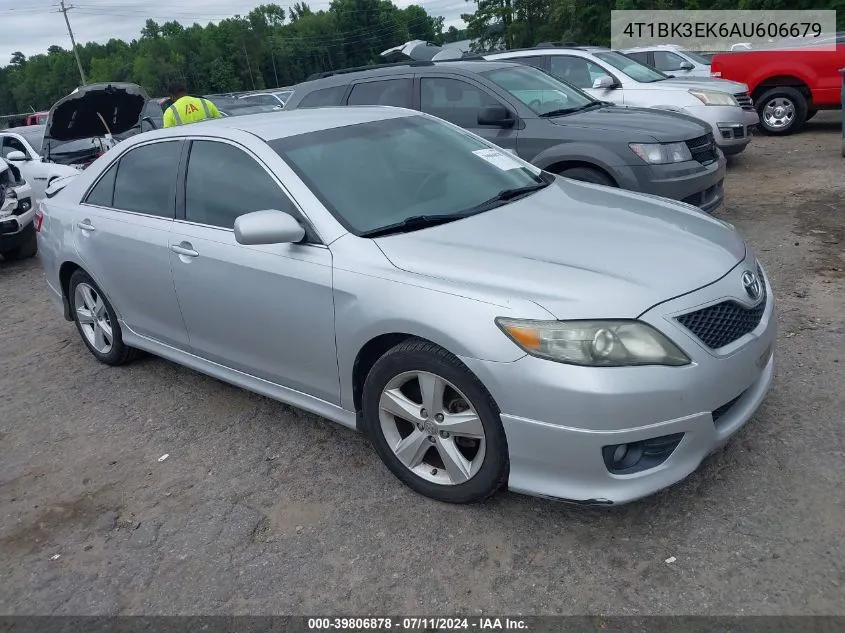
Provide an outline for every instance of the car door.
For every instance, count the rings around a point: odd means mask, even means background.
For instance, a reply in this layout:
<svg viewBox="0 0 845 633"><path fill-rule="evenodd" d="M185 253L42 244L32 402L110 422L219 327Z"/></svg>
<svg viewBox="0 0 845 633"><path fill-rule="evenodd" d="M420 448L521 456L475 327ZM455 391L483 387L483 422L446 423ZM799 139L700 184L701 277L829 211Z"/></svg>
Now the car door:
<svg viewBox="0 0 845 633"><path fill-rule="evenodd" d="M85 267L108 297L121 320L135 333L183 350L188 349L188 336L177 301L170 268L169 237L175 211L175 193L176 177L184 144L180 139L152 142L132 147L104 172L79 205L72 229L75 247Z"/></svg>
<svg viewBox="0 0 845 633"><path fill-rule="evenodd" d="M219 140L192 140L184 176L179 215L170 236L170 257L174 283L194 353L209 361L339 404L339 385L335 342L331 252L311 233L303 244L240 245L235 239L233 228L236 217L253 211L270 210L289 212L306 224L300 212L268 167L251 150L230 141Z"/></svg>
<svg viewBox="0 0 845 633"><path fill-rule="evenodd" d="M479 125L478 115L482 108L490 106L503 106L515 116L514 108L510 104L506 103L482 86L462 77L433 76L427 75L419 78L419 102L421 111L460 126L516 154L518 137L518 124L507 128L491 125Z"/></svg>
<svg viewBox="0 0 845 633"><path fill-rule="evenodd" d="M612 102L621 105L626 101L623 87L616 77L606 69L593 61L583 57L563 54L550 55L549 66L549 73L585 91L596 99ZM593 88L596 80L607 77L614 81L614 88Z"/></svg>

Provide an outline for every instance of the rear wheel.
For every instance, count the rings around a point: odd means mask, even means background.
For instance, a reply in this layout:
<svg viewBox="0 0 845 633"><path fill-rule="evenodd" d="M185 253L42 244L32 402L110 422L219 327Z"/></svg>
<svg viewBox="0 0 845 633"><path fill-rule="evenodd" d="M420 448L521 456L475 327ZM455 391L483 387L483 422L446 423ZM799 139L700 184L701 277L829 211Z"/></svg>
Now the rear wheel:
<svg viewBox="0 0 845 633"><path fill-rule="evenodd" d="M71 277L69 285L69 298L74 321L83 341L92 353L99 361L109 365L119 365L127 363L137 357L139 351L124 345L122 338L122 332L116 314L108 300L90 276L82 270L77 270Z"/></svg>
<svg viewBox="0 0 845 633"><path fill-rule="evenodd" d="M786 135L796 132L804 123L807 119L808 113L808 106L806 98L797 89L790 87L780 87L770 89L761 95L756 101L762 130L770 135Z"/></svg>
<svg viewBox="0 0 845 633"><path fill-rule="evenodd" d="M616 186L614 182L605 174L598 169L587 167L572 167L574 168L565 169L559 172L561 176L575 180L608 186Z"/></svg>
<svg viewBox="0 0 845 633"><path fill-rule="evenodd" d="M507 479L509 467L506 439L496 405L482 384L459 359L437 345L417 339L410 339L394 347L377 361L365 380L362 405L365 428L382 460L397 477L416 492L440 501L455 503L465 503L483 500L501 487Z"/></svg>
<svg viewBox="0 0 845 633"><path fill-rule="evenodd" d="M0 253L6 260L15 260L34 257L37 252L37 239L34 227L31 223L23 229L24 234L23 242L18 246L13 249Z"/></svg>

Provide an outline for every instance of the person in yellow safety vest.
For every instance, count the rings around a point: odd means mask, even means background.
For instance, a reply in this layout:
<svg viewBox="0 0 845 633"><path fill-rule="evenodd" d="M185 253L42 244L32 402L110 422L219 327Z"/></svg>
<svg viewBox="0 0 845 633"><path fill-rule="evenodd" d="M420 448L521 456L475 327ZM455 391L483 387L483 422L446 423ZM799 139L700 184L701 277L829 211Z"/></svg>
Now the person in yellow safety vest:
<svg viewBox="0 0 845 633"><path fill-rule="evenodd" d="M165 111L163 115L163 124L165 128L197 122L213 118L220 118L221 114L215 105L209 100L199 97L188 96L185 85L179 82L170 83L168 88L171 104Z"/></svg>

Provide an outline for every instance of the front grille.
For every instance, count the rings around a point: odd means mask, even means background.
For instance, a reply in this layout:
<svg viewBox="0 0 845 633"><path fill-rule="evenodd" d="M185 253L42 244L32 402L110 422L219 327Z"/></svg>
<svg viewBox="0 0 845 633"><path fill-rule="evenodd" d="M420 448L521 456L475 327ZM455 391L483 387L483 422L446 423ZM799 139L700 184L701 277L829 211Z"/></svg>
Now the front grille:
<svg viewBox="0 0 845 633"><path fill-rule="evenodd" d="M753 101L750 95L746 92L735 93L734 96L740 106L744 110L751 111L755 110L754 109Z"/></svg>
<svg viewBox="0 0 845 633"><path fill-rule="evenodd" d="M731 300L723 302L677 317L678 321L711 349L718 349L731 343L751 332L759 325L767 304L767 293L762 273L758 266L758 273L762 286L762 296L758 305L752 308L747 308Z"/></svg>
<svg viewBox="0 0 845 633"><path fill-rule="evenodd" d="M696 160L704 165L710 164L717 159L712 132L708 134L686 141L686 143L694 160Z"/></svg>

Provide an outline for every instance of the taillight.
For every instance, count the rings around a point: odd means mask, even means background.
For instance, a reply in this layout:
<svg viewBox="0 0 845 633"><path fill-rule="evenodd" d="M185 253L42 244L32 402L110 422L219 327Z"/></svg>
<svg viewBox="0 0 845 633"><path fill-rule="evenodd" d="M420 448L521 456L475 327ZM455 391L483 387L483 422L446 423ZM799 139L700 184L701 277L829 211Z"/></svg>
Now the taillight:
<svg viewBox="0 0 845 633"><path fill-rule="evenodd" d="M42 227L43 219L43 213L40 208L36 210L34 221L34 227L36 232L40 232Z"/></svg>

